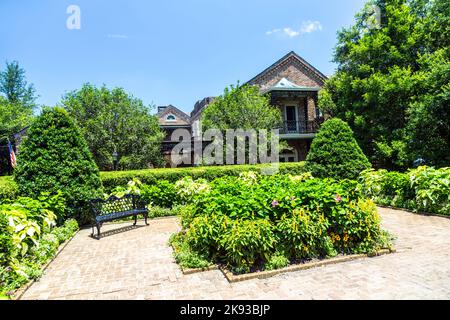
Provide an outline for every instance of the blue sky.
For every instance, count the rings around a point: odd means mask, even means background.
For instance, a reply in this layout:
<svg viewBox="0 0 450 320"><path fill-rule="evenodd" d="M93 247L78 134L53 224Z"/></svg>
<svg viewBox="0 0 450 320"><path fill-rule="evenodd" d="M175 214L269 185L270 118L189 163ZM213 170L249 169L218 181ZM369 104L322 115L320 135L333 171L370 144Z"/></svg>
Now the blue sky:
<svg viewBox="0 0 450 320"><path fill-rule="evenodd" d="M85 81L98 85L105 84L109 87L120 86L147 104L163 105L172 104L187 112L191 111L195 102L203 97L219 95L227 85L248 80L290 51L294 50L326 75L331 75L336 67L331 61L337 31L352 24L355 13L362 9L364 0L189 0L146 1L142 0L40 0L0 0L0 68L4 68L5 61L17 60L26 71L27 81L34 83L39 96L38 103L46 105L56 105L64 93L81 87ZM77 5L81 11L81 29L67 29L66 22L70 15L65 12L69 5Z"/></svg>

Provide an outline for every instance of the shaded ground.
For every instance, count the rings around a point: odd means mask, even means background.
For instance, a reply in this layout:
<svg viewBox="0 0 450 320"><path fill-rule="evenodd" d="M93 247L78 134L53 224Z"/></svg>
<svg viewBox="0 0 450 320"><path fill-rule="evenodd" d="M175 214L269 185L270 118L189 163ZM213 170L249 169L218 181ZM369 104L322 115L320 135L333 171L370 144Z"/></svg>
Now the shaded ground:
<svg viewBox="0 0 450 320"><path fill-rule="evenodd" d="M220 271L216 270L190 275L183 275L172 257L172 251L167 243L170 235L180 228L177 218L167 218L150 221L150 227L129 228L130 223L105 225L104 230L115 230L99 241L90 238L90 229L80 231L48 268L42 278L27 290L21 299L450 299L450 219L422 216L398 210L378 208L385 228L398 236L395 245L397 253L379 257L369 258L285 274L262 280L257 279L233 284L228 283Z"/></svg>

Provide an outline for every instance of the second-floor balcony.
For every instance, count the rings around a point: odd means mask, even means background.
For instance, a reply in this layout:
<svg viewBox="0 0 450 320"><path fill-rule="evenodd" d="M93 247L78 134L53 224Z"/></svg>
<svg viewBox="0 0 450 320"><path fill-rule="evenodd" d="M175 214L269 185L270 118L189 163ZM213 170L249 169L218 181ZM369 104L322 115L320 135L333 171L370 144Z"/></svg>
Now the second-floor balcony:
<svg viewBox="0 0 450 320"><path fill-rule="evenodd" d="M299 121L295 120L291 121L284 121L283 126L280 130L280 134L307 134L316 133L320 125L321 121L318 119L314 120L312 120L308 121L308 120Z"/></svg>

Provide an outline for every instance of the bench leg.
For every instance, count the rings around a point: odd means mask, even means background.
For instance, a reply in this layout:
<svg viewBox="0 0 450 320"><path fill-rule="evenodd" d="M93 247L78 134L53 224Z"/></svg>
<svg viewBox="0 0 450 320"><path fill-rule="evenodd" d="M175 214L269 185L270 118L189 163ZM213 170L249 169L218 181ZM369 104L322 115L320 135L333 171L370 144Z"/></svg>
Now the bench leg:
<svg viewBox="0 0 450 320"><path fill-rule="evenodd" d="M137 215L135 215L134 218L134 222L133 226L136 226L137 222Z"/></svg>
<svg viewBox="0 0 450 320"><path fill-rule="evenodd" d="M145 223L148 227L149 223L147 221L148 218L148 214L144 214Z"/></svg>
<svg viewBox="0 0 450 320"><path fill-rule="evenodd" d="M100 231L101 225L97 223L96 225L97 231L97 240L100 240L101 235Z"/></svg>

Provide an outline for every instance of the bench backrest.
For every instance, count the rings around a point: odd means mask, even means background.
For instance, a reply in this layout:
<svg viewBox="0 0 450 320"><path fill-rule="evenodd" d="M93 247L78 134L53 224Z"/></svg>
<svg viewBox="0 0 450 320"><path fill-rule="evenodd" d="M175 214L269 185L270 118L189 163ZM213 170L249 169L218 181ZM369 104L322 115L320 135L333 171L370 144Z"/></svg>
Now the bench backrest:
<svg viewBox="0 0 450 320"><path fill-rule="evenodd" d="M93 212L95 216L105 215L113 213L123 212L138 209L145 209L145 205L141 199L139 195L127 194L120 198L113 195L106 200L100 199L90 200Z"/></svg>

